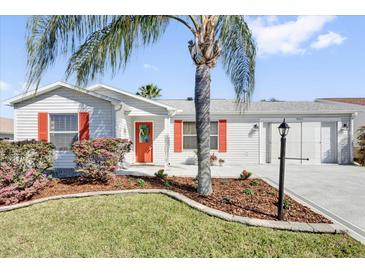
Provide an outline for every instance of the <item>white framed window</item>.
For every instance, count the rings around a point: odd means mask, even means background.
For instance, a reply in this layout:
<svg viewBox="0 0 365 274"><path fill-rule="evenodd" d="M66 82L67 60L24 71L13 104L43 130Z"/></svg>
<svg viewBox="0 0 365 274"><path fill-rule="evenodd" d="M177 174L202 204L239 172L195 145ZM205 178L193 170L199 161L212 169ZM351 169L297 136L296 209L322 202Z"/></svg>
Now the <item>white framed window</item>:
<svg viewBox="0 0 365 274"><path fill-rule="evenodd" d="M195 122L185 122L184 120L183 125L183 149L197 149L197 140L196 127ZM213 151L218 149L218 122L215 121L210 123L210 147Z"/></svg>
<svg viewBox="0 0 365 274"><path fill-rule="evenodd" d="M50 142L56 146L56 151L70 151L71 147L74 142L79 140L79 136L78 113L69 113L67 114L49 114L49 138Z"/></svg>

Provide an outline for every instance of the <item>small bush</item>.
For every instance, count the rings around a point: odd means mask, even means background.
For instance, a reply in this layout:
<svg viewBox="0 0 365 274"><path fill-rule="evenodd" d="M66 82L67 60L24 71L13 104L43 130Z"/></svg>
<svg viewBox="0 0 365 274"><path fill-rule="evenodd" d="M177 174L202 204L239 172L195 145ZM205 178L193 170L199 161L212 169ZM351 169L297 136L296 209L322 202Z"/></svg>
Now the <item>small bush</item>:
<svg viewBox="0 0 365 274"><path fill-rule="evenodd" d="M290 205L288 201L288 200L285 199L283 203L283 208L285 209L289 209Z"/></svg>
<svg viewBox="0 0 365 274"><path fill-rule="evenodd" d="M123 161L126 153L130 151L132 143L128 140L119 138L99 138L92 140L84 140L76 142L72 145L72 150L76 156L75 162L76 164L76 171L80 173L85 177L91 180L98 180L104 182L110 179L114 179L115 177L114 171L117 169L118 163Z"/></svg>
<svg viewBox="0 0 365 274"><path fill-rule="evenodd" d="M283 204L283 209L289 209L290 208L290 204L288 200L284 199ZM275 204L278 208L279 204L279 201L275 202Z"/></svg>
<svg viewBox="0 0 365 274"><path fill-rule="evenodd" d="M249 178L252 174L252 173L246 170L243 170L240 175L239 178L241 180L245 180Z"/></svg>
<svg viewBox="0 0 365 274"><path fill-rule="evenodd" d="M142 179L140 178L136 180L136 181L139 186L139 187L143 188L145 185L145 181Z"/></svg>
<svg viewBox="0 0 365 274"><path fill-rule="evenodd" d="M247 195L250 196L254 195L254 191L248 188L247 188L242 191L242 192Z"/></svg>
<svg viewBox="0 0 365 274"><path fill-rule="evenodd" d="M165 181L167 182L164 182L164 186L167 187L172 187L173 186L173 182L169 181Z"/></svg>
<svg viewBox="0 0 365 274"><path fill-rule="evenodd" d="M168 175L168 174L164 172L164 169L161 169L159 170L155 173L154 174L156 177L162 180L165 180Z"/></svg>
<svg viewBox="0 0 365 274"><path fill-rule="evenodd" d="M221 202L221 203L226 204L231 204L231 199L230 198L225 196L226 197L222 197Z"/></svg>
<svg viewBox="0 0 365 274"><path fill-rule="evenodd" d="M30 198L46 185L51 177L46 176L44 173L47 169L52 167L54 158L53 154L55 147L50 143L32 140L25 140L27 141L11 142L6 142L0 141L0 205L4 204L7 205L17 203Z"/></svg>
<svg viewBox="0 0 365 274"><path fill-rule="evenodd" d="M250 185L253 186L258 186L259 185L259 181L255 180L254 180L250 182Z"/></svg>

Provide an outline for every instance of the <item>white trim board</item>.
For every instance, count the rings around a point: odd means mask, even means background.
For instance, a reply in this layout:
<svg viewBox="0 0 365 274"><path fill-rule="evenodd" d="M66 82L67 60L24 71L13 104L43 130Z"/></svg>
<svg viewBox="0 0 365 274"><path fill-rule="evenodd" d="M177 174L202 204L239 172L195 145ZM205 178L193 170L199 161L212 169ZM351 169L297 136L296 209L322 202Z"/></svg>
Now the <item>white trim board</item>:
<svg viewBox="0 0 365 274"><path fill-rule="evenodd" d="M114 104L119 104L122 102L118 100L98 93L97 93L93 91L74 86L66 83L62 82L59 81L54 83L35 90L20 94L5 101L4 104L13 106L14 104L18 103L37 97L41 95L52 91L62 87L66 88L86 94L108 101Z"/></svg>

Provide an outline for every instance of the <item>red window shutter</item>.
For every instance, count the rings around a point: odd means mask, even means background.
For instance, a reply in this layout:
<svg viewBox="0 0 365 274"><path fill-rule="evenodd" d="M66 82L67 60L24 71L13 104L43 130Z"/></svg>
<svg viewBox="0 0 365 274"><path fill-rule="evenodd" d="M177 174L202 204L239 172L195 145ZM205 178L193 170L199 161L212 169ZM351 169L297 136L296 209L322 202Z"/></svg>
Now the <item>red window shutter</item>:
<svg viewBox="0 0 365 274"><path fill-rule="evenodd" d="M48 113L46 112L39 112L38 115L38 140L41 141L43 140L44 141L48 142Z"/></svg>
<svg viewBox="0 0 365 274"><path fill-rule="evenodd" d="M175 120L174 123L174 152L182 152L182 120Z"/></svg>
<svg viewBox="0 0 365 274"><path fill-rule="evenodd" d="M219 134L219 152L227 152L227 121L225 120L219 120L218 126Z"/></svg>
<svg viewBox="0 0 365 274"><path fill-rule="evenodd" d="M79 137L80 141L83 140L88 140L90 136L89 133L89 113L87 112L79 112Z"/></svg>

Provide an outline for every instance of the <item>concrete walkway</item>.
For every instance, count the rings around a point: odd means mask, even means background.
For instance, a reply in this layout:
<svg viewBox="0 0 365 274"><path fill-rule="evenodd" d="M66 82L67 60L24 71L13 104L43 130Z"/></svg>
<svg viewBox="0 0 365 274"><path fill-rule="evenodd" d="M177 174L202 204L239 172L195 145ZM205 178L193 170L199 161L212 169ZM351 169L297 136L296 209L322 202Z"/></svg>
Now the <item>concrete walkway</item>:
<svg viewBox="0 0 365 274"><path fill-rule="evenodd" d="M291 195L300 199L312 207L318 210L343 225L348 229L360 240L365 242L365 168L356 166L330 165L294 165L289 163L286 167L285 186L286 192ZM244 169L251 171L256 175L265 179L273 185L277 185L279 168L276 164L251 164L243 166L214 166L211 168L213 177L238 177L241 171ZM197 173L197 167L188 165L169 166L165 171L170 175L195 177ZM147 175L152 175L164 166L132 166L128 170L118 172L122 174Z"/></svg>

